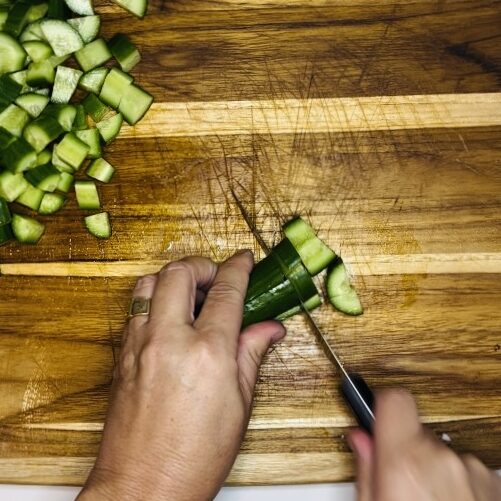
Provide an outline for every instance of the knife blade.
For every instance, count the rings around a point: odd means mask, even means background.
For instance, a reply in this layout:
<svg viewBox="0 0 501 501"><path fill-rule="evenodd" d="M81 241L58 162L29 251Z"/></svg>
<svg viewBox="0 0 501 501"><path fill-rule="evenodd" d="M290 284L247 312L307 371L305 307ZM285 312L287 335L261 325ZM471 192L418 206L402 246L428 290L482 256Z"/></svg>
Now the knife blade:
<svg viewBox="0 0 501 501"><path fill-rule="evenodd" d="M331 362L338 368L341 374L341 391L344 398L352 410L362 428L366 430L371 435L375 419L374 412L374 396L372 391L363 378L358 374L349 372L345 369L344 365L331 345L304 304L304 300L294 282L291 279L291 283L295 290L302 310L310 325L310 326ZM271 250L257 228L242 202L237 196L232 187L229 188L240 212L246 223L259 245L266 255L270 255ZM281 268L285 270L286 266L281 262ZM274 257L279 261L279 256Z"/></svg>

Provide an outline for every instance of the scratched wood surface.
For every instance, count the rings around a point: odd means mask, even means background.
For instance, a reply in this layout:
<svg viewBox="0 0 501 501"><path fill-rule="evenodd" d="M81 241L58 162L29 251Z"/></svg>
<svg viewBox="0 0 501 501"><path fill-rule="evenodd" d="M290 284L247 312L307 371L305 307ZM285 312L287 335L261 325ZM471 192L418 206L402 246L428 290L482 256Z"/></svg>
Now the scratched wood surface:
<svg viewBox="0 0 501 501"><path fill-rule="evenodd" d="M102 199L113 220L114 235L108 242L97 241L87 234L73 198L62 212L48 219L46 235L35 248L11 244L0 249L0 482L82 484L99 445L113 365L135 276L157 270L164 262L194 253L222 259L243 246L262 255L229 192L231 186L271 244L280 238L280 224L297 212L308 218L324 239L345 258L367 311L361 318L346 318L325 305L314 314L350 367L363 373L374 387L405 386L415 394L425 421L438 433L448 433L456 450L475 452L492 467L501 467L501 56L501 1L380 0L181 0L153 3L145 21L136 20L110 4L99 4L106 36L119 30L128 33L141 49L145 59L134 71L137 81L155 95L156 104L137 128L126 128L106 152L119 171L111 184L101 188ZM338 394L337 376L301 317L288 321L288 338L268 354L259 381L254 412L242 451L227 482L241 484L338 481L352 478L354 465L343 436L354 423Z"/></svg>

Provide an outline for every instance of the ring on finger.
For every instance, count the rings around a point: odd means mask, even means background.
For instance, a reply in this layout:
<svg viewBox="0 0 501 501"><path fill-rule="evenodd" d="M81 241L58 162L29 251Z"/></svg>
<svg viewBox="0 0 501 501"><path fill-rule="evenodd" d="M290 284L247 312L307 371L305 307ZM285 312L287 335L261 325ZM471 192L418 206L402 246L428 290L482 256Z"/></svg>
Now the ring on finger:
<svg viewBox="0 0 501 501"><path fill-rule="evenodd" d="M150 314L151 302L151 298L139 296L132 298L129 307L129 312L128 317L131 318L138 316L147 316Z"/></svg>

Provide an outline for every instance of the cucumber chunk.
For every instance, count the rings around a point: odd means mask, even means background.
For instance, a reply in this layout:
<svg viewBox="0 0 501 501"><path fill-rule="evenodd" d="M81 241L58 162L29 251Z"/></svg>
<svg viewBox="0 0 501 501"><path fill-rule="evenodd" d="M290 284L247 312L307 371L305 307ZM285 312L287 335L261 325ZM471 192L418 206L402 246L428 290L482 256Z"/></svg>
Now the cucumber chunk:
<svg viewBox="0 0 501 501"><path fill-rule="evenodd" d="M0 196L4 199L9 202L13 202L17 198L27 189L29 184L21 173L15 174L7 170L0 173Z"/></svg>
<svg viewBox="0 0 501 501"><path fill-rule="evenodd" d="M58 170L51 164L47 164L38 166L31 169L25 173L25 177L29 183L38 188L44 191L49 192L53 192L57 187L59 183L60 178L60 174Z"/></svg>
<svg viewBox="0 0 501 501"><path fill-rule="evenodd" d="M69 19L67 21L79 34L85 44L89 43L95 39L99 32L100 26L100 17L96 15L86 15L88 16Z"/></svg>
<svg viewBox="0 0 501 501"><path fill-rule="evenodd" d="M0 127L17 137L20 137L25 126L29 122L30 118L27 112L23 109L19 107L14 104L11 104L0 113Z"/></svg>
<svg viewBox="0 0 501 501"><path fill-rule="evenodd" d="M43 111L49 103L49 97L33 93L28 93L20 96L15 101L17 105L23 109L33 118L37 118Z"/></svg>
<svg viewBox="0 0 501 501"><path fill-rule="evenodd" d="M130 125L134 125L143 117L150 107L153 101L153 97L148 93L139 87L131 83L126 89L121 98L118 110L122 114L124 118Z"/></svg>
<svg viewBox="0 0 501 501"><path fill-rule="evenodd" d="M58 66L55 77L54 85L52 93L51 100L53 103L68 104L77 87L79 80L83 74L82 71L63 66Z"/></svg>
<svg viewBox="0 0 501 501"><path fill-rule="evenodd" d="M0 74L16 72L23 69L27 58L27 54L23 48L14 37L4 32L0 32Z"/></svg>
<svg viewBox="0 0 501 501"><path fill-rule="evenodd" d="M79 82L79 87L82 89L95 94L99 94L109 70L104 67L98 67L88 72L83 75Z"/></svg>
<svg viewBox="0 0 501 501"><path fill-rule="evenodd" d="M130 72L133 67L140 62L141 58L139 51L126 35L119 33L111 38L109 42L109 48L114 57L120 65L121 69L126 72Z"/></svg>
<svg viewBox="0 0 501 501"><path fill-rule="evenodd" d="M89 232L95 237L105 239L110 238L111 234L111 226L108 213L106 212L101 213L85 217L85 224Z"/></svg>
<svg viewBox="0 0 501 501"><path fill-rule="evenodd" d="M48 150L44 150L38 154L37 157L37 165L44 165L51 162L52 156L52 152Z"/></svg>
<svg viewBox="0 0 501 501"><path fill-rule="evenodd" d="M66 201L66 197L64 195L57 193L45 193L41 201L38 211L39 214L44 215L48 215L53 214L60 210L64 205Z"/></svg>
<svg viewBox="0 0 501 501"><path fill-rule="evenodd" d="M347 271L341 258L337 258L331 265L328 270L326 281L326 287L329 300L336 309L348 315L359 315L363 313L363 308L355 290L351 285Z"/></svg>
<svg viewBox="0 0 501 501"><path fill-rule="evenodd" d="M51 48L47 43L40 41L33 40L23 43L23 47L32 61L35 62L39 62L47 59L53 55L53 52Z"/></svg>
<svg viewBox="0 0 501 501"><path fill-rule="evenodd" d="M93 181L87 181L79 180L75 182L75 192L78 206L82 209L91 210L96 209L100 209L100 201L99 196L96 185Z"/></svg>
<svg viewBox="0 0 501 501"><path fill-rule="evenodd" d="M110 108L103 103L96 95L91 93L85 97L82 103L87 114L96 122L98 122L104 118L106 114L110 112Z"/></svg>
<svg viewBox="0 0 501 501"><path fill-rule="evenodd" d="M2 151L1 156L3 164L13 173L18 173L36 166L37 156L36 152L32 147L23 137L18 138Z"/></svg>
<svg viewBox="0 0 501 501"><path fill-rule="evenodd" d="M104 81L99 97L101 101L114 108L117 109L120 103L122 97L127 89L134 80L131 76L116 68L112 68L107 75Z"/></svg>
<svg viewBox="0 0 501 501"><path fill-rule="evenodd" d="M99 158L102 154L99 131L96 129L87 129L79 131L75 131L75 135L89 147L88 156L90 158Z"/></svg>
<svg viewBox="0 0 501 501"><path fill-rule="evenodd" d="M93 178L104 183L108 183L114 175L115 170L113 166L103 158L98 158L92 162L86 172L88 176Z"/></svg>
<svg viewBox="0 0 501 501"><path fill-rule="evenodd" d="M15 141L16 137L9 132L4 129L0 127L0 152L6 148L14 141Z"/></svg>
<svg viewBox="0 0 501 501"><path fill-rule="evenodd" d="M16 2L11 8L9 12L4 26L4 30L13 36L18 37L28 23L29 21L29 16L30 6L26 3L20 2Z"/></svg>
<svg viewBox="0 0 501 501"><path fill-rule="evenodd" d="M43 234L45 229L44 225L35 219L30 217L18 214L13 214L11 227L15 237L19 242L29 244L35 244L39 241Z"/></svg>
<svg viewBox="0 0 501 501"><path fill-rule="evenodd" d="M146 13L148 5L148 0L113 0L113 2L140 18L144 17Z"/></svg>
<svg viewBox="0 0 501 501"><path fill-rule="evenodd" d="M46 19L41 22L41 28L44 36L48 42L56 56L65 56L81 49L85 45L77 31L65 21L53 19Z"/></svg>
<svg viewBox="0 0 501 501"><path fill-rule="evenodd" d="M27 188L16 200L16 202L29 208L35 211L39 209L44 193L41 189L35 187L30 184L29 183Z"/></svg>
<svg viewBox="0 0 501 501"><path fill-rule="evenodd" d="M14 237L11 228L11 226L7 224L8 225L0 226L0 246L5 244L12 240Z"/></svg>
<svg viewBox="0 0 501 501"><path fill-rule="evenodd" d="M5 199L0 198L0 227L10 223L11 221L11 214L7 203Z"/></svg>
<svg viewBox="0 0 501 501"><path fill-rule="evenodd" d="M57 169L60 173L64 173L73 174L75 170L72 166L65 162L61 159L59 157L57 154L57 150L56 145L55 145L52 152L52 163Z"/></svg>
<svg viewBox="0 0 501 501"><path fill-rule="evenodd" d="M115 139L119 133L123 122L122 114L118 114L95 124L103 140L107 144Z"/></svg>
<svg viewBox="0 0 501 501"><path fill-rule="evenodd" d="M54 68L48 60L37 62L32 62L28 67L26 79L26 83L30 86L35 87L42 87L47 86L53 84L55 77L55 73Z"/></svg>
<svg viewBox="0 0 501 501"><path fill-rule="evenodd" d="M71 14L64 0L49 0L49 6L47 14L47 17L53 19L66 20Z"/></svg>
<svg viewBox="0 0 501 501"><path fill-rule="evenodd" d="M0 78L0 99L3 100L6 104L10 104L17 99L17 98L21 93L23 86L22 84L13 79L11 75L2 75Z"/></svg>
<svg viewBox="0 0 501 501"><path fill-rule="evenodd" d="M57 120L64 131L68 132L72 130L77 115L78 107L73 105L67 104L49 104L43 113L43 116L49 116Z"/></svg>
<svg viewBox="0 0 501 501"><path fill-rule="evenodd" d="M56 189L64 193L68 193L74 182L74 176L71 174L67 172L61 172L60 175L60 179L58 185Z"/></svg>
<svg viewBox="0 0 501 501"><path fill-rule="evenodd" d="M86 113L84 108L82 104L78 104L77 106L76 104L76 114L72 128L73 131L86 129L88 127Z"/></svg>
<svg viewBox="0 0 501 501"><path fill-rule="evenodd" d="M37 21L27 25L19 37L19 41L22 43L29 41L45 41L45 38L41 29L41 21Z"/></svg>
<svg viewBox="0 0 501 501"><path fill-rule="evenodd" d="M86 45L75 53L75 58L84 72L87 72L97 67L102 65L112 58L112 55L105 42L101 37Z"/></svg>
<svg viewBox="0 0 501 501"><path fill-rule="evenodd" d="M78 170L85 159L89 151L89 147L73 133L67 133L59 144L54 149L60 159L71 166L74 170Z"/></svg>
<svg viewBox="0 0 501 501"><path fill-rule="evenodd" d="M23 135L24 138L35 150L38 153L45 149L48 144L56 139L64 132L61 126L57 120L49 116L44 116L28 124L24 130Z"/></svg>
<svg viewBox="0 0 501 501"><path fill-rule="evenodd" d="M71 11L82 16L93 16L94 12L91 0L64 0Z"/></svg>

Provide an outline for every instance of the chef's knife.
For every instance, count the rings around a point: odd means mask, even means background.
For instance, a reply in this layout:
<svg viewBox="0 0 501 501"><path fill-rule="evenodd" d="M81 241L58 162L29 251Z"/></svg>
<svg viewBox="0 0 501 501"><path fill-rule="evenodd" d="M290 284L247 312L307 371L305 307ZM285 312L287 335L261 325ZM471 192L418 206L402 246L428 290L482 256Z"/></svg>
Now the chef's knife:
<svg viewBox="0 0 501 501"><path fill-rule="evenodd" d="M341 373L341 391L346 401L351 408L361 427L371 434L375 419L374 412L374 397L372 391L365 381L362 376L347 371L333 348L328 341L304 304L304 300L293 281L290 281L296 292L302 309L313 331L317 337L329 359L338 367ZM232 188L230 188L232 194L238 207L248 226L251 230L258 243L267 256L272 251L262 237L240 200L236 195ZM286 269L285 265L279 262L282 268ZM279 261L278 255L274 257Z"/></svg>

